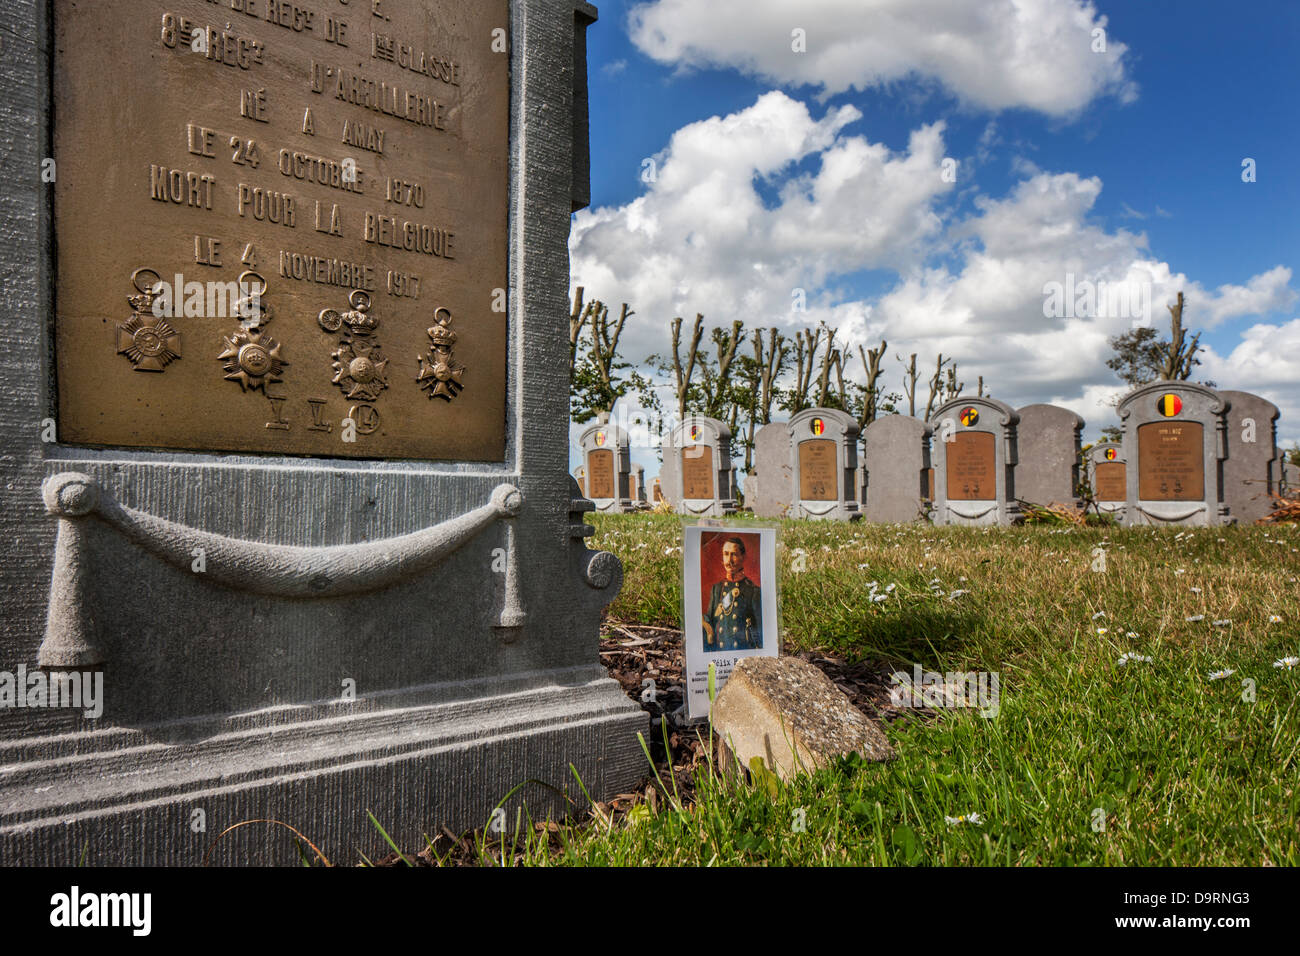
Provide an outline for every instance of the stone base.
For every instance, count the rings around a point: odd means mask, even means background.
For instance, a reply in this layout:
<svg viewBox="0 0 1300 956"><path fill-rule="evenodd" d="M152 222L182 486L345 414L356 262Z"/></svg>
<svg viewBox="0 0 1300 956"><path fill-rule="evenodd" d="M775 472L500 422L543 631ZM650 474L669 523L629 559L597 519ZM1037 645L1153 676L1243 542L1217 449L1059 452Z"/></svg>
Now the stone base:
<svg viewBox="0 0 1300 956"><path fill-rule="evenodd" d="M261 823L243 827L216 841L224 829L247 820L278 820L298 829L336 865L351 865L392 852L366 813L370 811L404 852L417 852L446 825L457 833L487 824L495 806L504 806L506 828L513 833L517 809L524 808L523 823L587 807L587 799L569 767L572 762L593 800L627 790L650 772L635 734L648 728L647 716L612 680L584 667L581 673L560 673L553 685L472 700L285 721L268 712L225 720L225 731L186 742L158 742L183 736L180 727L106 731L0 744L0 862L4 865L199 865L215 840L208 862L217 865L299 865L295 836L284 827ZM310 819L327 821L324 829L310 827Z"/></svg>

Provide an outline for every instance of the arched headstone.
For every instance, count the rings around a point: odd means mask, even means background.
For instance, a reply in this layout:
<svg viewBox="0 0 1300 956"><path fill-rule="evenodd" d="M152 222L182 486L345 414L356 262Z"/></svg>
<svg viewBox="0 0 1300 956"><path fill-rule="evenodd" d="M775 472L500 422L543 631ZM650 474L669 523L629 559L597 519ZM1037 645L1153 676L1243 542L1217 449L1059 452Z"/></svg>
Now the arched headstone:
<svg viewBox="0 0 1300 956"><path fill-rule="evenodd" d="M855 417L835 409L813 408L796 413L789 421L790 459L793 499L791 510L794 517L817 519L851 520L861 517L861 510L856 497L855 478L858 462L857 448L860 429Z"/></svg>
<svg viewBox="0 0 1300 956"><path fill-rule="evenodd" d="M676 486L673 490L674 508L679 513L695 515L722 516L734 513L738 509L733 493L730 430L724 422L704 416L689 416L671 430L669 438L674 454Z"/></svg>
<svg viewBox="0 0 1300 956"><path fill-rule="evenodd" d="M1076 507L1082 506L1077 494L1083 418L1068 409L1048 404L1033 404L1018 409L1017 443L1018 453L1015 474L1016 497L1021 501L1044 506L1058 504Z"/></svg>
<svg viewBox="0 0 1300 956"><path fill-rule="evenodd" d="M1092 491L1093 499L1101 513L1113 515L1119 521L1123 521L1127 491L1127 465L1121 444L1113 442L1100 442L1089 448L1086 454L1088 466L1088 481Z"/></svg>
<svg viewBox="0 0 1300 956"><path fill-rule="evenodd" d="M1272 512L1273 502L1271 497L1278 489L1279 478L1276 441L1276 423L1280 414L1277 406L1260 396L1248 392L1232 390L1219 390L1219 394L1230 404L1227 414L1227 456L1223 463L1223 484L1224 502L1230 516L1241 524L1252 524Z"/></svg>
<svg viewBox="0 0 1300 956"><path fill-rule="evenodd" d="M1008 405L993 398L959 398L942 405L932 418L931 456L934 464L935 490L933 520L936 525L957 524L1012 524L1023 517L1016 499L1015 480L1018 414Z"/></svg>
<svg viewBox="0 0 1300 956"><path fill-rule="evenodd" d="M1226 456L1227 399L1207 387L1179 381L1161 381L1138 387L1123 398L1117 409L1123 425L1124 458L1128 462L1125 525L1188 525L1211 526L1229 523L1230 517L1222 493L1223 463Z"/></svg>
<svg viewBox="0 0 1300 956"><path fill-rule="evenodd" d="M626 432L618 426L610 424L596 424L583 431L579 439L586 471L586 495L596 506L596 510L604 512L626 512L632 509L630 493L630 447Z"/></svg>
<svg viewBox="0 0 1300 956"><path fill-rule="evenodd" d="M872 522L909 522L923 515L923 505L928 496L928 470L930 466L930 439L932 428L925 422L911 416L894 414L878 418L867 425L862 434L864 485L864 520Z"/></svg>
<svg viewBox="0 0 1300 956"><path fill-rule="evenodd" d="M790 443L790 430L787 422L771 422L759 428L755 436L754 469L745 479L746 502L756 516L766 518L788 518L794 495L791 474Z"/></svg>

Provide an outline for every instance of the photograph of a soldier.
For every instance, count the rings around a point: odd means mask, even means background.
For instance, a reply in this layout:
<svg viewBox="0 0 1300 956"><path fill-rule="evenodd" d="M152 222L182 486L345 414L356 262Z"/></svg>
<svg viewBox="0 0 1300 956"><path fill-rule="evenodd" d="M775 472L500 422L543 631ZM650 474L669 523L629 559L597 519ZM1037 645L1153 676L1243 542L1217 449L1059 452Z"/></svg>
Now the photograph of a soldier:
<svg viewBox="0 0 1300 956"><path fill-rule="evenodd" d="M763 627L761 579L761 542L759 534L721 530L704 532L701 537L701 579L703 648L706 652L761 649L763 645Z"/></svg>

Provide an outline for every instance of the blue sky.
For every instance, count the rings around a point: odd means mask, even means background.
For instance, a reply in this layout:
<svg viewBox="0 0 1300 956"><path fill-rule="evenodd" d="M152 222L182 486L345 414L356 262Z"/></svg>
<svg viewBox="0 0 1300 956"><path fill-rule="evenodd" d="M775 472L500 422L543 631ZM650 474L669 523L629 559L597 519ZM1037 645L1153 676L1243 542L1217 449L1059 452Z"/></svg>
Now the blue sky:
<svg viewBox="0 0 1300 956"><path fill-rule="evenodd" d="M939 351L954 356L967 383L983 374L994 394L1016 406L1044 400L1069 406L1088 419L1087 438L1114 419L1108 405L1120 385L1104 366L1106 338L1132 324L1112 315L1043 318L1043 283L1071 273L1079 281L1147 284L1153 324L1166 327L1165 303L1181 288L1188 296L1187 320L1210 349L1202 374L1223 387L1257 391L1281 406L1280 443L1300 440L1300 323L1294 272L1300 244L1300 191L1293 160L1300 153L1299 4L1278 0L1235 6L1197 2L1085 3L1080 0L800 0L654 0L643 3L604 2L589 35L593 207L574 218L573 281L607 302L628 301L637 311L624 354L635 362L661 347L672 315L702 312L711 324L777 325L791 330L824 318L853 345L889 339L891 356L916 351L923 366ZM790 314L790 289L806 290L809 311ZM956 182L935 185L944 159L956 160ZM658 471L653 449L633 449L651 477ZM898 388L897 362L887 361L886 387ZM1255 182L1242 182L1244 159L1255 161ZM654 159L657 182L643 182L646 159Z"/></svg>

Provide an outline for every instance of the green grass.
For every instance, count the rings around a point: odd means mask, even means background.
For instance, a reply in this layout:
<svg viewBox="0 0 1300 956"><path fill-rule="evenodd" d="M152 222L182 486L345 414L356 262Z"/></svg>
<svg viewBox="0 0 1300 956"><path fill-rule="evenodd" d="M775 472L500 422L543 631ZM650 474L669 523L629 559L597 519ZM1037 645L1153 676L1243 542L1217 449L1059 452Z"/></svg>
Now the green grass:
<svg viewBox="0 0 1300 956"><path fill-rule="evenodd" d="M989 720L972 711L947 711L935 722L904 718L886 728L899 757L886 765L847 759L783 786L700 774L697 804L677 810L670 799L618 822L562 828L559 851L539 839L524 851L525 862L541 864L758 864L1229 865L1300 863L1300 671L1272 667L1275 659L1300 654L1300 532L1295 525L1175 531L1108 528L957 529L785 522L781 530L782 631L786 649L826 648L848 657L941 671L995 670L1001 679L1000 712ZM609 614L620 621L677 627L681 616L681 520L673 515L597 516L593 545L621 556L627 579ZM865 600L871 580L895 587L887 602ZM944 819L974 812L984 823L949 825ZM1116 664L1129 651L1152 657L1151 663ZM1207 676L1226 667L1237 673L1215 682ZM1095 571L1097 548L1105 548L1105 571ZM801 573L793 570L797 548L806 555Z"/></svg>

